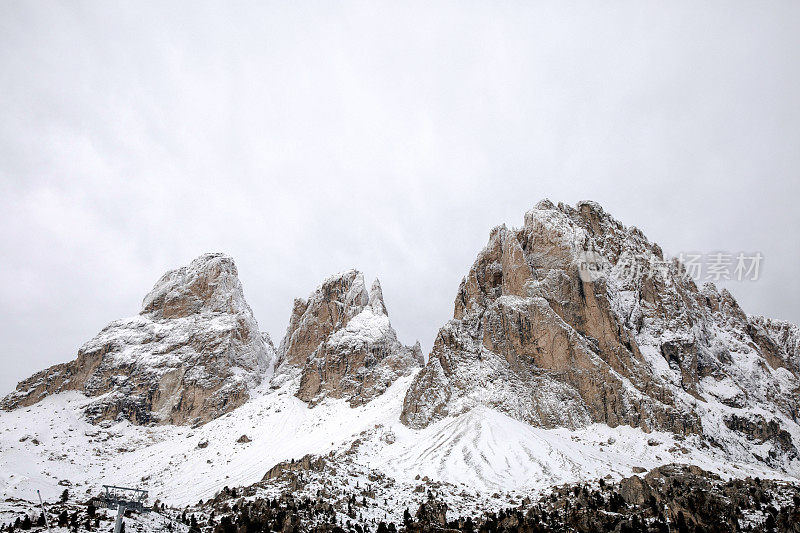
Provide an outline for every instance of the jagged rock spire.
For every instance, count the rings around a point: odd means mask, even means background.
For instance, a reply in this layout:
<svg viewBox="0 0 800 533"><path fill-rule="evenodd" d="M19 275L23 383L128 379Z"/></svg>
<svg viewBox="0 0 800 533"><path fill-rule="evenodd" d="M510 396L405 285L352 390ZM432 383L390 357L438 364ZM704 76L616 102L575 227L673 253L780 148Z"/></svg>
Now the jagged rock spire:
<svg viewBox="0 0 800 533"><path fill-rule="evenodd" d="M288 327L279 349L278 369L299 368L305 365L309 358L323 340L335 331L342 328L369 303L369 295L365 289L363 274L354 268L331 276L324 280L316 290L305 300L299 298L295 300Z"/></svg>
<svg viewBox="0 0 800 533"><path fill-rule="evenodd" d="M383 297L380 281L376 278L373 283L369 292L369 304L375 312L384 315L388 314Z"/></svg>
<svg viewBox="0 0 800 533"><path fill-rule="evenodd" d="M296 396L314 405L326 397L345 398L353 405L365 403L380 394L399 377L414 371L421 364L413 349L401 344L389 320L380 283L377 278L367 292L362 272L349 270L327 278L306 300L296 301L287 331L280 348L280 358L273 386L281 386L295 375L300 375Z"/></svg>

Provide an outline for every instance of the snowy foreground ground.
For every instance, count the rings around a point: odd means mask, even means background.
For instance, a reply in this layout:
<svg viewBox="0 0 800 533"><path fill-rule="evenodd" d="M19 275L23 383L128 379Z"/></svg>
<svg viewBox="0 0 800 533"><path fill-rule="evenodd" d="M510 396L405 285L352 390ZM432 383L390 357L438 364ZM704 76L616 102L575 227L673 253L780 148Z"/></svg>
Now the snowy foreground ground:
<svg viewBox="0 0 800 533"><path fill-rule="evenodd" d="M32 407L0 413L0 491L6 510L33 507L38 489L46 500L55 501L66 486L77 500L99 494L103 483L144 488L150 492L150 501L160 500L170 506L183 507L214 496L224 487L248 486L261 480L273 465L309 454L346 456L341 478L335 483L364 485L377 477L392 479L397 492L412 492L424 477L448 485L453 509L469 510L466 502L503 503L560 483L623 477L667 463L689 463L728 477L756 476L794 480L798 478L775 472L743 453L740 461L734 461L692 436L680 441L670 434L594 425L578 431L538 429L483 407L457 417L448 418L419 431L407 428L398 422L404 394L413 376L399 380L383 395L363 407L351 408L342 401L327 401L312 409L292 395L288 386L278 390L261 389L257 397L228 415L198 428L167 426L139 427L124 421L94 426L81 417L81 406L89 400L77 392L50 396ZM397 514L399 505L391 505L375 514Z"/></svg>

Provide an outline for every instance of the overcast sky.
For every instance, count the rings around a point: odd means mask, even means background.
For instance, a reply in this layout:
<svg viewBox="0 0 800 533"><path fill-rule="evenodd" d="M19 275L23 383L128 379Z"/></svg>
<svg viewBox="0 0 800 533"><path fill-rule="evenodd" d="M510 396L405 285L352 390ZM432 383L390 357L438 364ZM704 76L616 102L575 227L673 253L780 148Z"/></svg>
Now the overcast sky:
<svg viewBox="0 0 800 533"><path fill-rule="evenodd" d="M458 284L496 224L521 225L524 212L545 196L555 201L596 200L625 224L638 226L667 251L760 251L764 256L760 281L728 284L746 311L799 322L800 211L800 2L640 2L339 3L327 2L226 3L172 2L4 2L0 19L0 330L0 394L38 369L75 358L77 348L113 319L137 314L142 298L165 270L183 265L205 251L224 251L235 258L248 300L262 328L281 341L294 297L305 297L327 275L353 266L381 280L390 316L404 343L420 339L427 352L439 327L451 316Z"/></svg>

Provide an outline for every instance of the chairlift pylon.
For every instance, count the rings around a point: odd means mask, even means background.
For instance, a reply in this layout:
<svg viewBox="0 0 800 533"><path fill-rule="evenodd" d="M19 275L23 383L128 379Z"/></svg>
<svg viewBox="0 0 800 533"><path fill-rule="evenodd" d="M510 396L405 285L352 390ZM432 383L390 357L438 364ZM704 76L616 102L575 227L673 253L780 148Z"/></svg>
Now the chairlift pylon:
<svg viewBox="0 0 800 533"><path fill-rule="evenodd" d="M147 505L148 491L141 489L124 487L109 485L103 485L104 491L101 501L102 505L108 508L117 510L117 516L115 526L115 533L120 533L122 526L125 511L130 510L145 514L151 510Z"/></svg>

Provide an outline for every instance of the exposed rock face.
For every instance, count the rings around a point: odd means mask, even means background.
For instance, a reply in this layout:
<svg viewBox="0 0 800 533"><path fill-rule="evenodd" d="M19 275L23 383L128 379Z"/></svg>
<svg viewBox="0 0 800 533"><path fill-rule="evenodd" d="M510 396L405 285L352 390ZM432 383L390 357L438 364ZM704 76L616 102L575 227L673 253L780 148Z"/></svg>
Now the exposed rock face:
<svg viewBox="0 0 800 533"><path fill-rule="evenodd" d="M295 300L290 323L279 350L280 358L274 383L281 383L288 377L300 374L300 379L297 397L314 405L326 397L345 398L353 406L366 403L382 393L399 377L408 375L422 364L422 354L418 345L412 348L400 344L389 320L380 285L377 279L367 291L362 273L351 269L329 278L305 300Z"/></svg>
<svg viewBox="0 0 800 533"><path fill-rule="evenodd" d="M307 454L297 461L286 461L276 464L263 476L262 481L267 481L276 479L289 473L312 471L322 471L326 465L326 461L324 457L317 457Z"/></svg>
<svg viewBox="0 0 800 533"><path fill-rule="evenodd" d="M649 242L636 227L625 228L594 203L582 202L575 207L543 201L527 214L522 229L496 228L459 288L453 318L440 330L426 366L415 378L407 394L401 418L408 426L420 428L446 416L459 414L483 404L537 426L575 428L594 422L684 433L702 433L705 421L720 425L720 409L713 412L703 406L716 403L722 408L776 408L784 420L794 420L799 412L796 391L799 382L785 351L774 339L781 328L767 328L762 321L749 319L728 292L708 284L699 289L676 261L665 261L658 245Z"/></svg>
<svg viewBox="0 0 800 533"><path fill-rule="evenodd" d="M602 490L611 492L610 505L605 515L632 516L636 522L659 525L652 531L741 531L750 529L768 531L799 531L795 526L800 515L796 502L800 502L798 485L754 478L723 480L717 475L694 466L670 464L654 469L644 477L634 476L622 479L618 485L606 485ZM647 530L646 527L620 527L612 523L598 523L590 518L590 528L574 527L576 531L626 531ZM578 496L572 506L591 495L588 491L573 490ZM556 501L563 505L560 497Z"/></svg>
<svg viewBox="0 0 800 533"><path fill-rule="evenodd" d="M775 444L775 449L770 451L770 456L762 459L769 463L771 459L776 459L778 454L776 450L780 450L790 457L797 458L797 450L793 443L790 433L782 428L777 420L771 420L767 421L762 415L753 415L749 418L732 414L724 419L725 425L729 428L742 434L746 435L748 439L756 441L759 444L769 441Z"/></svg>
<svg viewBox="0 0 800 533"><path fill-rule="evenodd" d="M447 513L448 505L444 502L429 498L428 501L421 503L415 515L416 520L423 528L428 527L432 529L443 529L447 527Z"/></svg>
<svg viewBox="0 0 800 533"><path fill-rule="evenodd" d="M757 329L762 328L768 335L770 339L777 346L769 348L775 350L784 361L789 368L796 372L800 372L800 327L785 321L757 316L751 318L753 333L758 335ZM764 343L769 345L769 342Z"/></svg>
<svg viewBox="0 0 800 533"><path fill-rule="evenodd" d="M96 399L87 405L86 414L94 422L123 416L138 424L154 422L180 424L207 422L239 406L249 398L249 390L261 381L275 357L275 350L267 334L259 332L257 323L245 300L233 259L221 254L206 254L192 261L190 265L169 272L162 277L144 299L141 313L135 317L114 321L79 349L77 360L49 368L20 383L15 391L2 401L3 408L11 409L36 403L46 396L74 389Z"/></svg>

